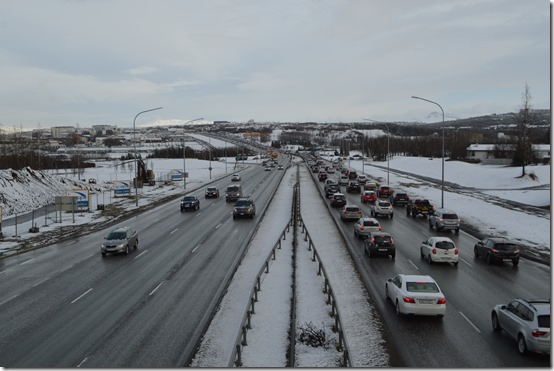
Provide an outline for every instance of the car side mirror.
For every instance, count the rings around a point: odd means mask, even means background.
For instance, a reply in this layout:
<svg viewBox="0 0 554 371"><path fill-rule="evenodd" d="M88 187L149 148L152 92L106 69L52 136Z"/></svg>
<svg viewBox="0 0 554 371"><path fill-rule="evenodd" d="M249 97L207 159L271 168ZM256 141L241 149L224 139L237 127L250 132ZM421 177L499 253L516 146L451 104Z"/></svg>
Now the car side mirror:
<svg viewBox="0 0 554 371"><path fill-rule="evenodd" d="M392 282L392 279L389 278L387 281L388 282Z"/></svg>
<svg viewBox="0 0 554 371"><path fill-rule="evenodd" d="M502 305L501 304L500 309L504 310L508 307L506 305Z"/></svg>

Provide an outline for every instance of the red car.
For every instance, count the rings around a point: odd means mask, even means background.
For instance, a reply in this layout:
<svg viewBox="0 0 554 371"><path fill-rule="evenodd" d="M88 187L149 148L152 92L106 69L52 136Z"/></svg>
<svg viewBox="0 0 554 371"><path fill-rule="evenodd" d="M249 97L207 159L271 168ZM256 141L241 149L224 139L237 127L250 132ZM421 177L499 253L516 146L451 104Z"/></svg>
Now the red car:
<svg viewBox="0 0 554 371"><path fill-rule="evenodd" d="M388 186L380 186L378 190L378 196L381 197L388 197L392 196L393 192L392 188L391 188Z"/></svg>
<svg viewBox="0 0 554 371"><path fill-rule="evenodd" d="M361 202L363 203L374 202L377 200L377 196L375 192L373 191L364 191L361 195Z"/></svg>

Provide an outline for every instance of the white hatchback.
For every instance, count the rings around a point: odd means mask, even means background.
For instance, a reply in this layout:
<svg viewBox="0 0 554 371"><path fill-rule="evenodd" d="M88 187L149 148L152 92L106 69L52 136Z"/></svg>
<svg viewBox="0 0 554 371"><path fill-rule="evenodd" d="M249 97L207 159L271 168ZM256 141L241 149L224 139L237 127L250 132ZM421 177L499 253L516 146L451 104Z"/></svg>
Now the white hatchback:
<svg viewBox="0 0 554 371"><path fill-rule="evenodd" d="M443 317L446 312L446 300L440 288L433 278L427 275L411 275L399 274L392 279L388 279L385 285L385 291L386 299L390 299L395 307L397 316L403 315L425 315Z"/></svg>
<svg viewBox="0 0 554 371"><path fill-rule="evenodd" d="M430 264L434 262L441 262L452 263L457 266L459 259L459 255L458 250L454 242L450 238L444 237L431 237L422 242L420 249L420 254L422 259L427 259Z"/></svg>

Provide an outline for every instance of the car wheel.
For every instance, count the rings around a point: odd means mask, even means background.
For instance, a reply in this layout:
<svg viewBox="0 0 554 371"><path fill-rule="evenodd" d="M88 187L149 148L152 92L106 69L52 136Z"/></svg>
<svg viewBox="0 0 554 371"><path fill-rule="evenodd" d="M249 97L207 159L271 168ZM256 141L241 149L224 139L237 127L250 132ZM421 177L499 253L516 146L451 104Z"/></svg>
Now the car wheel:
<svg viewBox="0 0 554 371"><path fill-rule="evenodd" d="M127 245L125 250L125 254L128 255L129 253L129 246Z"/></svg>
<svg viewBox="0 0 554 371"><path fill-rule="evenodd" d="M416 213L412 212L412 218L415 218L416 217Z"/></svg>
<svg viewBox="0 0 554 371"><path fill-rule="evenodd" d="M237 219L236 218L235 214L234 216L233 214L233 220Z"/></svg>
<svg viewBox="0 0 554 371"><path fill-rule="evenodd" d="M429 264L432 264L433 262L431 256L431 254L428 254L428 257L427 257Z"/></svg>
<svg viewBox="0 0 554 371"><path fill-rule="evenodd" d="M494 331L498 332L502 330L501 326L500 326L497 313L493 311L491 317L492 327Z"/></svg>
<svg viewBox="0 0 554 371"><path fill-rule="evenodd" d="M477 257L478 259L479 255L477 247L474 247L474 255L476 259Z"/></svg>
<svg viewBox="0 0 554 371"><path fill-rule="evenodd" d="M388 284L385 284L385 299L386 301L389 300L388 291Z"/></svg>
<svg viewBox="0 0 554 371"><path fill-rule="evenodd" d="M371 248L369 248L368 250L367 248L368 257L370 257L371 259L372 254L371 252Z"/></svg>
<svg viewBox="0 0 554 371"><path fill-rule="evenodd" d="M394 261L395 257L395 253L392 253L391 256L391 257Z"/></svg>
<svg viewBox="0 0 554 371"><path fill-rule="evenodd" d="M139 244L138 238L135 243L134 247L135 251L138 247L138 242Z"/></svg>
<svg viewBox="0 0 554 371"><path fill-rule="evenodd" d="M453 263L454 267L458 267L458 262L455 262Z"/></svg>
<svg viewBox="0 0 554 371"><path fill-rule="evenodd" d="M423 249L421 247L420 249L420 258L423 259L424 257Z"/></svg>
<svg viewBox="0 0 554 371"><path fill-rule="evenodd" d="M455 234L459 234L459 230L460 231L458 227L455 231Z"/></svg>
<svg viewBox="0 0 554 371"><path fill-rule="evenodd" d="M393 214L390 214L390 218L392 219L393 218Z"/></svg>
<svg viewBox="0 0 554 371"><path fill-rule="evenodd" d="M444 227L441 227L437 226L437 230L438 232L442 232L443 228Z"/></svg>
<svg viewBox="0 0 554 371"><path fill-rule="evenodd" d="M527 352L528 351L526 343L524 338L522 334L520 334L519 333L517 343L518 341L518 350L520 354L525 355Z"/></svg>
<svg viewBox="0 0 554 371"><path fill-rule="evenodd" d="M489 252L486 257L486 261L488 265L489 263L489 265L492 264L493 260L491 255Z"/></svg>
<svg viewBox="0 0 554 371"><path fill-rule="evenodd" d="M517 266L519 262L519 259L514 259L513 261L512 259L513 266Z"/></svg>
<svg viewBox="0 0 554 371"><path fill-rule="evenodd" d="M440 319L441 319L445 316L442 314L440 314L436 316Z"/></svg>
<svg viewBox="0 0 554 371"><path fill-rule="evenodd" d="M396 315L399 316L402 314L400 310L400 307L399 302L397 299L396 302L395 307Z"/></svg>
<svg viewBox="0 0 554 371"><path fill-rule="evenodd" d="M432 231L433 227L432 223L430 220L429 223L429 229L431 229Z"/></svg>
<svg viewBox="0 0 554 371"><path fill-rule="evenodd" d="M106 253L102 252L101 255L102 257L106 257Z"/></svg>

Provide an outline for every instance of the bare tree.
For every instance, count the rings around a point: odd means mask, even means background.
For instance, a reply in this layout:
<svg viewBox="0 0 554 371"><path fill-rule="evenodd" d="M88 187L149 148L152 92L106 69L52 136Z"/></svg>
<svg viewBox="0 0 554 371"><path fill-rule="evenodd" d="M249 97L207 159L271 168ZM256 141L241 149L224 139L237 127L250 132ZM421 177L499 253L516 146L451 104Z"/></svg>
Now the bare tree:
<svg viewBox="0 0 554 371"><path fill-rule="evenodd" d="M534 155L528 133L530 124L533 122L533 115L530 102L532 98L529 86L525 84L524 92L522 94L522 107L517 117L517 126L515 134L513 165L518 166L522 166L522 172L521 177L525 177L525 166L533 161Z"/></svg>

